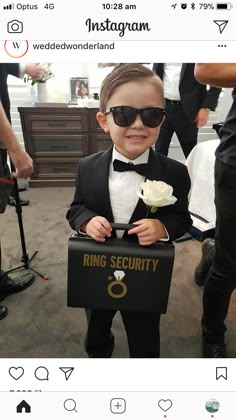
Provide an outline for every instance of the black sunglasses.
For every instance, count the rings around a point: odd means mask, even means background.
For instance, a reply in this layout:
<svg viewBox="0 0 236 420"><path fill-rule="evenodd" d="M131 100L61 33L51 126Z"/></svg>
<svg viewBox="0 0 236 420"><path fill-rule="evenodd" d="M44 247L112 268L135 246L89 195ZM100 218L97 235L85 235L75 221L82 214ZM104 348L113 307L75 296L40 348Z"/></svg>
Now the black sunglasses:
<svg viewBox="0 0 236 420"><path fill-rule="evenodd" d="M136 119L138 114L140 114L143 124L148 127L153 128L159 126L161 123L166 110L156 107L152 107L140 109L135 108L128 106L114 106L116 107L106 108L105 111L105 115L112 113L114 121L118 126L123 127L127 127L131 125Z"/></svg>

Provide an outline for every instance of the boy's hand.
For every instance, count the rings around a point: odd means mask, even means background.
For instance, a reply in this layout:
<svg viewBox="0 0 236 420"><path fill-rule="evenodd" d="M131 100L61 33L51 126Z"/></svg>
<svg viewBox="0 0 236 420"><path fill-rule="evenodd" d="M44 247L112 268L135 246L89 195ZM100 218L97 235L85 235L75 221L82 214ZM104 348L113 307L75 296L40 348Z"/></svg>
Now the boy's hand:
<svg viewBox="0 0 236 420"><path fill-rule="evenodd" d="M142 219L138 221L137 220L134 224L138 226L127 231L129 235L134 234L136 234L138 237L139 244L143 246L147 246L152 244L156 242L157 240L167 238L166 232L162 224L159 220L155 219Z"/></svg>
<svg viewBox="0 0 236 420"><path fill-rule="evenodd" d="M99 242L104 242L106 237L110 237L112 228L110 224L107 220L107 219L101 216L95 216L86 224L85 229L84 229L88 236L89 236L93 239Z"/></svg>

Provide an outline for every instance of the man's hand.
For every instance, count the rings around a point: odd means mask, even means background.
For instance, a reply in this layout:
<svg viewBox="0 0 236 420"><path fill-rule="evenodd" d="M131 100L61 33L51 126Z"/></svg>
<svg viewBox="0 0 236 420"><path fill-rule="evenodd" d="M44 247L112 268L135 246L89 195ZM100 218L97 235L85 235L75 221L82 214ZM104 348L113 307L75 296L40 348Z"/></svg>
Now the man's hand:
<svg viewBox="0 0 236 420"><path fill-rule="evenodd" d="M16 150L12 151L8 151L10 158L12 161L17 171L12 173L12 176L18 178L26 178L30 176L32 174L33 170L33 162L30 156L19 146Z"/></svg>
<svg viewBox="0 0 236 420"><path fill-rule="evenodd" d="M45 74L45 70L39 64L31 63L27 63L25 69L25 73L29 75L33 79L39 79Z"/></svg>
<svg viewBox="0 0 236 420"><path fill-rule="evenodd" d="M204 108L201 108L198 112L194 121L195 122L197 127L200 128L207 124L208 119L209 115L209 110Z"/></svg>
<svg viewBox="0 0 236 420"><path fill-rule="evenodd" d="M167 238L166 232L165 229L160 221L156 219L142 219L133 223L138 226L127 231L129 235L134 234L136 234L138 237L139 244L143 246L147 246L152 244L161 239Z"/></svg>
<svg viewBox="0 0 236 420"><path fill-rule="evenodd" d="M88 236L89 236L93 239L99 242L104 242L106 237L110 237L112 228L110 224L107 220L107 219L101 216L95 216L87 223L86 224L84 228L82 224L82 229L83 231L84 229Z"/></svg>

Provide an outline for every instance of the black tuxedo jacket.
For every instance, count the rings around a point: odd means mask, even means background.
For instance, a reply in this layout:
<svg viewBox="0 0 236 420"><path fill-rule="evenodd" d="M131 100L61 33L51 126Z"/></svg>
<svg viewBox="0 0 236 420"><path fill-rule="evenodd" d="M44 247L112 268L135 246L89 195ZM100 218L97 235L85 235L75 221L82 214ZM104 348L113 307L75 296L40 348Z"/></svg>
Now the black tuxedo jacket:
<svg viewBox="0 0 236 420"><path fill-rule="evenodd" d="M112 155L112 145L108 150L84 158L79 162L78 169L75 194L71 206L66 215L72 229L78 231L83 223L97 215L105 217L110 222L114 222L110 200L108 183L109 177L109 168ZM171 241L187 232L192 223L188 209L188 194L190 187L190 180L186 166L176 161L166 157L150 149L147 179L152 180L163 181L173 187L173 195L178 199L174 205L159 208L156 213L151 214L149 217L159 219L167 229ZM131 217L129 223L133 223L145 217L147 213L147 207L140 198ZM114 232L112 236L116 236Z"/></svg>
<svg viewBox="0 0 236 420"><path fill-rule="evenodd" d="M19 64L13 63L0 63L0 99L5 112L9 121L10 122L11 122L10 111L10 100L8 91L7 78L9 74L14 76L19 77Z"/></svg>
<svg viewBox="0 0 236 420"><path fill-rule="evenodd" d="M206 85L201 84L195 79L194 74L194 70L195 64L191 63L187 64L182 64L179 87L179 91L183 109L186 115L191 122L194 122L196 116L198 111L202 108L207 108L213 111L216 109L221 89L216 87L211 87L208 91ZM153 71L163 80L164 70L164 63L154 63L153 67Z"/></svg>

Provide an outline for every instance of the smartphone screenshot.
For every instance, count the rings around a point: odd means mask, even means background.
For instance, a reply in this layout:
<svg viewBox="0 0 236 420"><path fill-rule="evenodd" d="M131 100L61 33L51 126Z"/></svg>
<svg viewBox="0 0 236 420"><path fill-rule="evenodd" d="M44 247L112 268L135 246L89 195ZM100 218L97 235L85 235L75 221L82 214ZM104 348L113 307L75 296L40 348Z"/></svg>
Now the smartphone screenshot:
<svg viewBox="0 0 236 420"><path fill-rule="evenodd" d="M71 418L128 419L172 420L231 419L234 411L236 356L235 288L236 178L236 115L235 2L128 1L108 2L89 0L85 2L36 1L10 2L0 0L0 233L1 237L0 312L0 416L11 419Z"/></svg>

